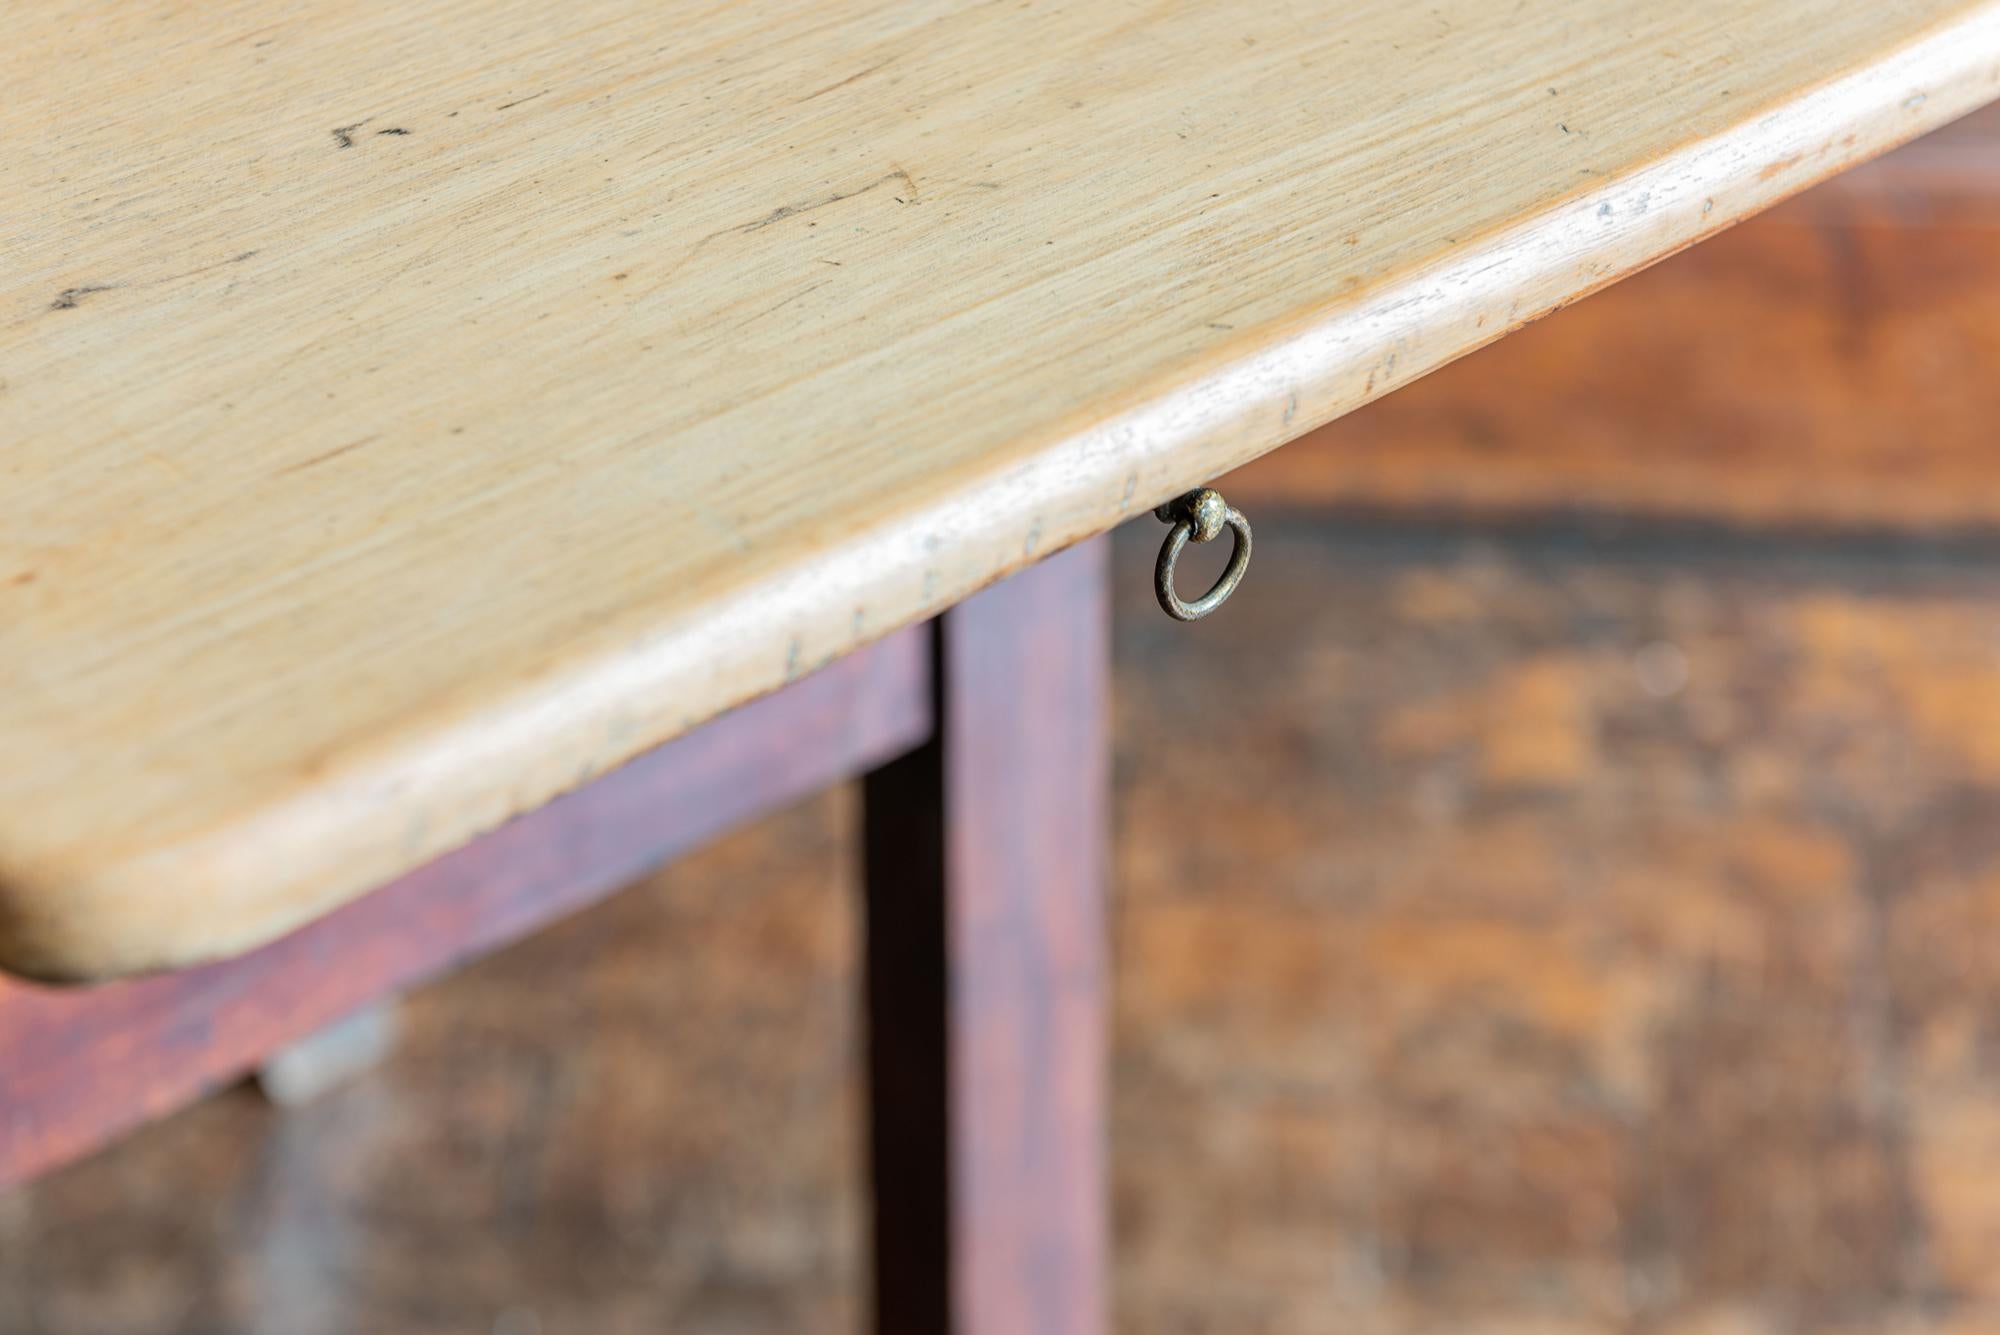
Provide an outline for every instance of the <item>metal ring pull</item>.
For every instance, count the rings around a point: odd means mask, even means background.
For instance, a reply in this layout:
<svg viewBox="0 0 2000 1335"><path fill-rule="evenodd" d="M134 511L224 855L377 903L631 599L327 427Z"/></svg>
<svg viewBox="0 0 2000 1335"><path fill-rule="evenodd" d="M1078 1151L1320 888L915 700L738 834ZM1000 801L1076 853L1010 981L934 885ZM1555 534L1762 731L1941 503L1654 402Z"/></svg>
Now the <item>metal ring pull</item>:
<svg viewBox="0 0 2000 1335"><path fill-rule="evenodd" d="M1246 518L1213 489L1201 488L1156 508L1155 517L1173 526L1159 554L1155 575L1156 594L1163 611L1178 620L1190 622L1206 617L1230 597L1246 572L1252 549L1252 530ZM1226 526L1233 532L1233 550L1226 568L1207 592L1191 602L1182 600L1175 589L1176 562L1189 539L1203 544L1217 537Z"/></svg>

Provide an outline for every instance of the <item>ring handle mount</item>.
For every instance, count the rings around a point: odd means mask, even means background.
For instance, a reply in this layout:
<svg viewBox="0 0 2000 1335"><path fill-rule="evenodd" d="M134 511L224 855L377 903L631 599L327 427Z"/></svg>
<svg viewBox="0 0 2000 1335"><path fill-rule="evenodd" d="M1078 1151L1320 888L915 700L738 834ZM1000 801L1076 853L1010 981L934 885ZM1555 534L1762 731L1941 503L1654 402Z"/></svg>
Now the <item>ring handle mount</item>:
<svg viewBox="0 0 2000 1335"><path fill-rule="evenodd" d="M1244 576L1252 551L1252 533L1248 520L1213 489L1201 487L1155 509L1156 517L1172 526L1156 562L1155 591L1162 609L1174 619L1190 623L1209 615L1227 601ZM1233 534L1233 551L1225 569L1208 591L1193 601L1182 600L1175 587L1177 562L1189 539L1201 544L1213 540L1226 528Z"/></svg>

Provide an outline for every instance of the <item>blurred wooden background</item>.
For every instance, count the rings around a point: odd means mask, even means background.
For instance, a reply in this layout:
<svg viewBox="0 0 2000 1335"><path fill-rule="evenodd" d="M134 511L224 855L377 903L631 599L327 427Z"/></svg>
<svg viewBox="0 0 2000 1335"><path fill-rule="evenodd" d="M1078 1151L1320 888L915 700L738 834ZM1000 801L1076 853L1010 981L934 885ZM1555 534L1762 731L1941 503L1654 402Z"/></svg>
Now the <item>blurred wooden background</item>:
<svg viewBox="0 0 2000 1335"><path fill-rule="evenodd" d="M1597 296L1281 452L1222 484L1258 524L1258 562L1226 614L1190 629L1150 606L1151 524L1120 535L1116 1168L1118 1328L1135 1332L1774 1335L1779 1332L2000 1333L2000 366L2000 113L1971 119ZM285 1113L238 1090L0 1202L0 1332L751 1332L856 1330L861 1306L852 798L837 792L732 837L601 907L409 1000L402 1048L381 1068Z"/></svg>

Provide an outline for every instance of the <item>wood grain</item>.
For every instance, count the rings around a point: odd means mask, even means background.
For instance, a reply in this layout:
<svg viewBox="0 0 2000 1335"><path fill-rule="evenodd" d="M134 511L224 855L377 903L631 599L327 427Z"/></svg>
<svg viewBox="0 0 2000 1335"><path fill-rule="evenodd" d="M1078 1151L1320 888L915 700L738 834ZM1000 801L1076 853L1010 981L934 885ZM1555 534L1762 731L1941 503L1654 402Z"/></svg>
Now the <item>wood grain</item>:
<svg viewBox="0 0 2000 1335"><path fill-rule="evenodd" d="M1922 0L1892 6L1729 0L1665 7L1624 0L1262 7L635 4L449 0L393 8L248 0L207 7L54 0L8 12L0 55L0 170L9 184L0 293L0 752L0 960L14 967L109 975L247 948L740 701L1227 468L1837 169L1961 113L2000 89L2000 3Z"/></svg>
<svg viewBox="0 0 2000 1335"><path fill-rule="evenodd" d="M777 694L730 713L254 953L195 969L86 989L52 989L0 978L0 1188L52 1169L244 1072L274 1049L364 1005L498 947L617 889L652 867L739 822L880 764L920 744L931 733L929 636L906 630Z"/></svg>
<svg viewBox="0 0 2000 1335"><path fill-rule="evenodd" d="M1833 181L1269 455L1217 483L1235 503L1268 518L1277 507L1520 519L1566 513L1625 519L1638 516L1747 528L1845 529L1928 534L2000 526L2000 456L1993 448L1993 423L2000 419L2000 232L2000 107L1993 107Z"/></svg>

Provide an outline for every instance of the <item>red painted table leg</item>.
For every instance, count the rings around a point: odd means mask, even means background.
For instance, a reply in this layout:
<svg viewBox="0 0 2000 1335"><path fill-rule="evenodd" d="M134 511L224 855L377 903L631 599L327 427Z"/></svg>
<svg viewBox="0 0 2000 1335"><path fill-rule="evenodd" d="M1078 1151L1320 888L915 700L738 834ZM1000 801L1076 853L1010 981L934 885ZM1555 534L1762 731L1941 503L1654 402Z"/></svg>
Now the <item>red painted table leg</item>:
<svg viewBox="0 0 2000 1335"><path fill-rule="evenodd" d="M1106 1301L1105 1139L1107 1031L1104 947L1109 822L1107 545L1097 541L1059 555L967 601L936 623L938 736L927 746L871 774L866 782L865 855L877 1330L888 1335L1084 1335L1104 1329Z"/></svg>
<svg viewBox="0 0 2000 1335"><path fill-rule="evenodd" d="M915 628L868 647L774 694L735 710L258 951L205 967L91 988L55 989L0 977L0 1189L55 1167L253 1067L267 1054L354 1009L516 938L619 887L658 862L766 809L798 799L916 746L930 731L928 637Z"/></svg>

